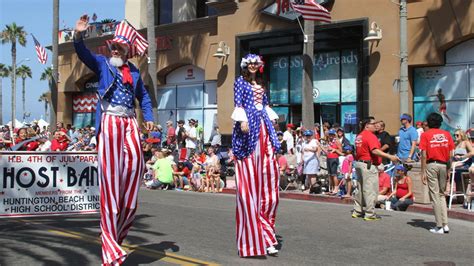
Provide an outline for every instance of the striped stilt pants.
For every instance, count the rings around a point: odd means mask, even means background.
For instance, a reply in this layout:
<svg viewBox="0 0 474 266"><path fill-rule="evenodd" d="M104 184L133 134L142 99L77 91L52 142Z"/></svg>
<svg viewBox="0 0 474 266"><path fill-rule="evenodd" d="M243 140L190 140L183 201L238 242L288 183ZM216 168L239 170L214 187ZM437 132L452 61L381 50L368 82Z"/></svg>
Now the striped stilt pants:
<svg viewBox="0 0 474 266"><path fill-rule="evenodd" d="M254 153L246 158L236 161L236 184L237 188L236 229L236 236L238 251L241 257L257 256L266 255L266 248L278 244L275 234L275 223L276 211L279 200L279 173L278 164L264 123L262 121L261 126L261 132Z"/></svg>
<svg viewBox="0 0 474 266"><path fill-rule="evenodd" d="M100 200L102 255L103 265L117 265L123 263L127 254L120 246L127 234L133 222L137 205L137 197L144 165L141 146L139 140L139 135L137 122L134 117L122 117L104 114L103 113L101 123L101 131L98 138L98 170L100 178Z"/></svg>

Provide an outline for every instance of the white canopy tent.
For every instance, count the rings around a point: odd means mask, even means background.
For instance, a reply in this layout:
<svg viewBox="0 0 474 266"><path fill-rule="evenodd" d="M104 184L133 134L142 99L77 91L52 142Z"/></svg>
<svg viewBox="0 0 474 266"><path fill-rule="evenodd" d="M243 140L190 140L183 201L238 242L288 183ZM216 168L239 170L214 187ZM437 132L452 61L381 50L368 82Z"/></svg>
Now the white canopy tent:
<svg viewBox="0 0 474 266"><path fill-rule="evenodd" d="M44 120L45 119L41 119L39 120L38 121L38 127L39 125L40 129L43 129L44 126L47 126L45 127L49 126L49 123Z"/></svg>
<svg viewBox="0 0 474 266"><path fill-rule="evenodd" d="M15 128L20 128L24 126L24 124L18 120L16 118L15 121ZM12 121L10 121L6 124L11 128L12 128Z"/></svg>

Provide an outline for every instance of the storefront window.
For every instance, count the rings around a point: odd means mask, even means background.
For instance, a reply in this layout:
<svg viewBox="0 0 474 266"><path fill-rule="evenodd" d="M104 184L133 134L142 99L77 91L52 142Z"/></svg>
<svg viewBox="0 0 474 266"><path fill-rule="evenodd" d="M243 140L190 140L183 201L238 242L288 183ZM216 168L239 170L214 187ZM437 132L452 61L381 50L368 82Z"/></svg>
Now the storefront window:
<svg viewBox="0 0 474 266"><path fill-rule="evenodd" d="M353 102L357 101L357 88L358 66L358 61L357 50L343 50L341 57L341 102Z"/></svg>
<svg viewBox="0 0 474 266"><path fill-rule="evenodd" d="M198 120L200 125L204 127L204 134L205 142L209 138L215 124L217 124L217 83L214 81L205 81L205 75L204 70L191 65L187 65L179 68L168 74L166 78L167 85L159 88L156 91L158 107L158 123L164 127L166 121L171 120L176 127L176 121L181 119L186 121L186 125L190 118Z"/></svg>
<svg viewBox="0 0 474 266"><path fill-rule="evenodd" d="M185 108L202 107L203 105L203 85L201 82L200 84L190 85L178 85L177 96L177 107L180 108Z"/></svg>
<svg viewBox="0 0 474 266"><path fill-rule="evenodd" d="M442 129L453 131L460 126L461 128L466 129L470 127L470 117L469 102L470 100L469 95L473 85L472 71L468 64L447 66L415 68L414 73L414 108L415 120L425 120L430 113L436 112L442 115L443 119Z"/></svg>
<svg viewBox="0 0 474 266"><path fill-rule="evenodd" d="M288 57L277 57L269 61L270 75L270 101L274 104L288 104L288 72L289 66Z"/></svg>
<svg viewBox="0 0 474 266"><path fill-rule="evenodd" d="M291 56L290 59L290 103L295 104L301 104L302 102L302 96L301 94L302 84L303 64L301 56Z"/></svg>
<svg viewBox="0 0 474 266"><path fill-rule="evenodd" d="M319 97L315 98L315 102L323 103L326 102L340 102L340 61L339 52L337 51L335 52L317 53L314 58L313 77L313 89L319 91Z"/></svg>
<svg viewBox="0 0 474 266"><path fill-rule="evenodd" d="M315 120L318 121L320 116L325 121L332 123L343 121L346 109L342 109L341 105L351 106L351 112L355 115L358 87L359 61L357 49L348 49L346 50L329 51L315 54L313 72L314 95L315 111ZM270 81L270 103L278 106L277 110L286 110L288 118L285 118L288 122L299 123L301 118L303 61L300 55L286 56L275 57L270 59L269 77Z"/></svg>
<svg viewBox="0 0 474 266"><path fill-rule="evenodd" d="M172 23L173 5L173 1L165 0L159 0L159 25Z"/></svg>
<svg viewBox="0 0 474 266"><path fill-rule="evenodd" d="M161 99L158 102L158 109L165 109L176 108L176 86L171 86L173 87L164 87L157 90L157 99Z"/></svg>

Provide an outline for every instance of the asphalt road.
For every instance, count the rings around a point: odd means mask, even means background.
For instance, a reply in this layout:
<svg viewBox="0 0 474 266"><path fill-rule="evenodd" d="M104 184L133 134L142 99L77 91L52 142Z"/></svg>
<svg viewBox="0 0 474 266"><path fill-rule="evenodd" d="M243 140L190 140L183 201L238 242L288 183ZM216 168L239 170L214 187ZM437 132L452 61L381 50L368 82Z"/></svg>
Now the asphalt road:
<svg viewBox="0 0 474 266"><path fill-rule="evenodd" d="M140 195L140 205L136 222L129 235L126 248L132 252L124 265L182 265L211 264L234 265L346 265L472 265L474 258L474 223L450 219L451 234L435 235L428 232L428 228L434 226L434 217L430 215L383 211L377 212L384 218L380 221L365 221L351 218L350 214L351 206L328 203L288 200L281 200L277 218L277 235L281 244L279 256L255 259L242 259L237 256L235 241L235 197L230 195L167 191L153 191L142 189ZM98 215L90 216L61 216L44 218L0 219L0 265L100 265L100 251Z"/></svg>

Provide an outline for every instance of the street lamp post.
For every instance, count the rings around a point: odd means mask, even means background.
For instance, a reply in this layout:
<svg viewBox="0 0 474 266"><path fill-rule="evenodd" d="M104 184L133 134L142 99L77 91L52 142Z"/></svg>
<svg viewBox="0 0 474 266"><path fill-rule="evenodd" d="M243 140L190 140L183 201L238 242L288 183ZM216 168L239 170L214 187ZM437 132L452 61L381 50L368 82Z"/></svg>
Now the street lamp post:
<svg viewBox="0 0 474 266"><path fill-rule="evenodd" d="M29 61L31 59L27 58L25 58L21 60L16 64L12 66L12 74L11 72L12 78L12 121L12 129L16 128L15 127L16 113L16 72L17 67L15 67L25 61Z"/></svg>
<svg viewBox="0 0 474 266"><path fill-rule="evenodd" d="M408 66L407 31L407 0L400 0L400 55L401 59L400 68L400 113L409 113L409 107L408 103L409 99L408 90Z"/></svg>

